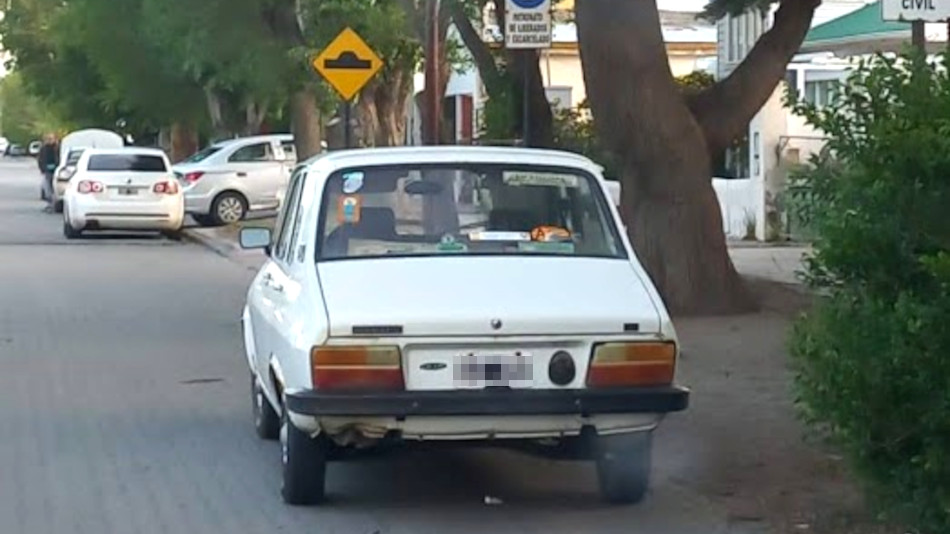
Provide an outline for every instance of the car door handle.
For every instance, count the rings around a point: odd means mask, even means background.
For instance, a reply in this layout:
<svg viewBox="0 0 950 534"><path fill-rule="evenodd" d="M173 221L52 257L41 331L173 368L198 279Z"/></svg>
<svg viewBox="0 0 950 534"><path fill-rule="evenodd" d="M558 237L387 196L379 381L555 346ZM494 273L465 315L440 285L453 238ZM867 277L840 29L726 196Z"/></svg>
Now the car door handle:
<svg viewBox="0 0 950 534"><path fill-rule="evenodd" d="M237 175L239 177L247 177L247 173L245 172L238 172Z"/></svg>

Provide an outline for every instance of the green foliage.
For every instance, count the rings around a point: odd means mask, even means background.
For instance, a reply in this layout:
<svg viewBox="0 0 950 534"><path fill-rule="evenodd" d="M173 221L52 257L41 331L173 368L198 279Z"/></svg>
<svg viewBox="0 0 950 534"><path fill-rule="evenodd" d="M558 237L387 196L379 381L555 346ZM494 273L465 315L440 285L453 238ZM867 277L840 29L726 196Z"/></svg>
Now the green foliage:
<svg viewBox="0 0 950 534"><path fill-rule="evenodd" d="M61 131L67 127L57 116L55 112L25 86L19 74L12 73L0 80L0 106L2 106L2 132L11 142L25 145L32 141L41 137L44 133Z"/></svg>
<svg viewBox="0 0 950 534"><path fill-rule="evenodd" d="M950 222L946 215L950 200L950 78L944 60L935 65L915 56L897 60L877 57L861 65L823 109L798 104L795 110L830 137L828 153L814 159L815 169L797 180L799 211L816 232L815 251L807 265L808 279L823 296L814 310L796 324L791 337L798 403L807 421L824 431L840 447L886 517L906 524L923 533L950 532L950 352Z"/></svg>

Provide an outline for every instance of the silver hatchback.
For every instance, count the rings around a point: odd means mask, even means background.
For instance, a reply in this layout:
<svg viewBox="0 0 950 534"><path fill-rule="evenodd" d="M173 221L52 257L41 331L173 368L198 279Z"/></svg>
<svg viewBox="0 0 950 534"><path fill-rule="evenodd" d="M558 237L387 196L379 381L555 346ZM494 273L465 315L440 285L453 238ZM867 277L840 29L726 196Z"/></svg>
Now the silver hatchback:
<svg viewBox="0 0 950 534"><path fill-rule="evenodd" d="M244 219L249 212L275 209L279 207L297 159L294 147L294 137L288 133L232 139L213 144L173 167L175 173L184 188L185 209L200 225L218 225L231 224Z"/></svg>

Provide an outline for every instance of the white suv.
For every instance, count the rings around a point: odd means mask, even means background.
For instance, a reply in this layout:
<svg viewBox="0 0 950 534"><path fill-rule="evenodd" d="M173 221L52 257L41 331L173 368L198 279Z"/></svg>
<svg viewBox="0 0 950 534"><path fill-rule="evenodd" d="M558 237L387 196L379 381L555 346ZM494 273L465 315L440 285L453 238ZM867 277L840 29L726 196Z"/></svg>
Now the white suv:
<svg viewBox="0 0 950 534"><path fill-rule="evenodd" d="M279 134L232 139L214 144L197 153L172 168L184 188L186 210L200 225L217 225L230 224L243 220L249 211L270 210L278 208L296 161L293 136L289 134Z"/></svg>

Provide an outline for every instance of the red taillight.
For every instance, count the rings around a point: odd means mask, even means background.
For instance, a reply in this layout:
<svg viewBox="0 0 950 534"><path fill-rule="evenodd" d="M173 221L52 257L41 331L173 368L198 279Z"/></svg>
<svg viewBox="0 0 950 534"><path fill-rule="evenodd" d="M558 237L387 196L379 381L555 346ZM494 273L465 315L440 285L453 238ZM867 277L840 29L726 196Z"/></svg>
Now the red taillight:
<svg viewBox="0 0 950 534"><path fill-rule="evenodd" d="M600 344L594 348L586 384L590 387L611 387L658 386L671 384L674 377L676 353L676 344L669 342L621 342Z"/></svg>
<svg viewBox="0 0 950 534"><path fill-rule="evenodd" d="M189 183L193 183L201 179L205 173L203 172L192 172L184 174L184 180Z"/></svg>
<svg viewBox="0 0 950 534"><path fill-rule="evenodd" d="M179 187L177 182L169 181L167 182L162 182L156 183L153 187L153 192L157 194L166 194L173 195L179 193Z"/></svg>
<svg viewBox="0 0 950 534"><path fill-rule="evenodd" d="M104 187L102 183L88 180L84 180L78 183L78 192L82 194L99 193L104 192Z"/></svg>
<svg viewBox="0 0 950 534"><path fill-rule="evenodd" d="M314 388L328 390L400 390L405 388L401 365L399 347L348 346L320 346L312 348L311 355L312 381Z"/></svg>

